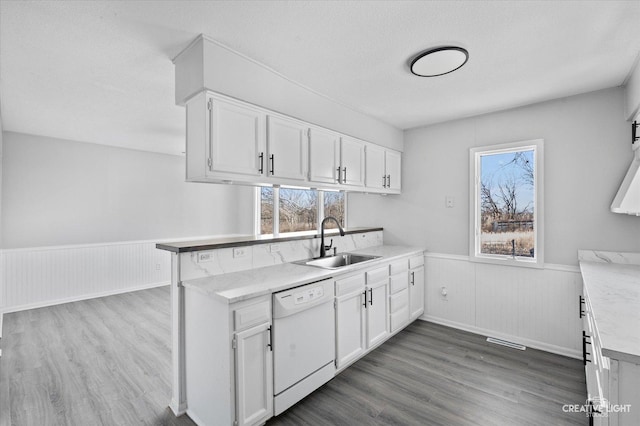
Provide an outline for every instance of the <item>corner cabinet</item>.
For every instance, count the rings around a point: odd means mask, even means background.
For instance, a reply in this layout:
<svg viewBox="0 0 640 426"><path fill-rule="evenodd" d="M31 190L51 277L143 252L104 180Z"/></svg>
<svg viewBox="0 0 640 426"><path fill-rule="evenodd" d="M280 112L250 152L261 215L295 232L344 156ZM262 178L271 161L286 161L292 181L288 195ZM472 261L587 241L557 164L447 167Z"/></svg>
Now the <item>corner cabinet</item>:
<svg viewBox="0 0 640 426"><path fill-rule="evenodd" d="M365 180L365 187L367 191L386 193L400 193L401 189L401 153L373 144L367 144L365 148L366 169Z"/></svg>
<svg viewBox="0 0 640 426"><path fill-rule="evenodd" d="M368 189L383 193L400 193L400 181L401 153L383 148L373 144L235 99L209 91L203 91L186 101L187 128L186 139L186 181L200 182L231 183L260 186L285 185L362 192ZM366 156L365 146L371 147L371 152L380 152L383 157L369 160ZM376 176L376 185L364 188L369 176Z"/></svg>

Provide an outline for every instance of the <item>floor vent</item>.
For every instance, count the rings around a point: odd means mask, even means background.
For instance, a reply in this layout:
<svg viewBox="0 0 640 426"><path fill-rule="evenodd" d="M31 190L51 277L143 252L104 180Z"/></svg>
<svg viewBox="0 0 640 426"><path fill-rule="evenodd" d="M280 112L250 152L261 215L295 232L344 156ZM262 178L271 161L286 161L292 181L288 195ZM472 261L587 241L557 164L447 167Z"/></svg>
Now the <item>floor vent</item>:
<svg viewBox="0 0 640 426"><path fill-rule="evenodd" d="M520 350L526 350L526 346L511 342L499 339L488 337L487 342L493 343L501 345Z"/></svg>

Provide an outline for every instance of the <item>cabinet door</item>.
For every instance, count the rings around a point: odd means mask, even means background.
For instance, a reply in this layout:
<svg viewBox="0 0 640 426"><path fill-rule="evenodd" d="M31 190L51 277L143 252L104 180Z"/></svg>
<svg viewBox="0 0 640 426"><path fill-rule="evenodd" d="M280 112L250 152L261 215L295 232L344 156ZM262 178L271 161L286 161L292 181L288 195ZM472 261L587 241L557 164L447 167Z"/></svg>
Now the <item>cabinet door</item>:
<svg viewBox="0 0 640 426"><path fill-rule="evenodd" d="M388 314L387 303L388 299L387 288L387 280L377 283L367 285L367 306L365 310L366 314L367 336L367 349L386 339L389 333L388 326Z"/></svg>
<svg viewBox="0 0 640 426"><path fill-rule="evenodd" d="M409 285L410 315L411 319L415 319L424 313L424 266L419 267L411 270L409 276L410 281Z"/></svg>
<svg viewBox="0 0 640 426"><path fill-rule="evenodd" d="M340 180L343 184L357 186L364 186L364 142L359 140L343 136L341 139L341 161L342 175Z"/></svg>
<svg viewBox="0 0 640 426"><path fill-rule="evenodd" d="M362 290L355 292L336 298L336 367L340 368L357 358L362 354L365 349L365 341L364 337L365 331L364 324L365 320L364 311L364 303L365 299L363 286Z"/></svg>
<svg viewBox="0 0 640 426"><path fill-rule="evenodd" d="M268 129L267 144L268 157L264 158L267 176L299 180L306 180L307 176L307 158L308 160L307 142L308 126L300 122L279 117L272 116L268 116L267 129Z"/></svg>
<svg viewBox="0 0 640 426"><path fill-rule="evenodd" d="M386 150L385 155L385 166L387 178L387 187L392 190L397 190L398 192L401 188L401 153L396 151Z"/></svg>
<svg viewBox="0 0 640 426"><path fill-rule="evenodd" d="M209 170L215 172L223 172L248 175L261 175L261 154L264 154L265 138L265 113L259 109L248 106L225 101L210 96L208 98L209 118Z"/></svg>
<svg viewBox="0 0 640 426"><path fill-rule="evenodd" d="M271 324L265 323L236 334L236 352L235 361L236 383L236 419L239 426L263 423L273 415L273 386L272 357L270 336Z"/></svg>
<svg viewBox="0 0 640 426"><path fill-rule="evenodd" d="M309 144L309 179L314 182L333 183L338 183L339 152L340 138L338 134L326 130L315 128L310 129Z"/></svg>
<svg viewBox="0 0 640 426"><path fill-rule="evenodd" d="M365 149L365 186L368 188L380 188L378 189L386 188L387 177L385 173L385 149L376 145L368 144Z"/></svg>

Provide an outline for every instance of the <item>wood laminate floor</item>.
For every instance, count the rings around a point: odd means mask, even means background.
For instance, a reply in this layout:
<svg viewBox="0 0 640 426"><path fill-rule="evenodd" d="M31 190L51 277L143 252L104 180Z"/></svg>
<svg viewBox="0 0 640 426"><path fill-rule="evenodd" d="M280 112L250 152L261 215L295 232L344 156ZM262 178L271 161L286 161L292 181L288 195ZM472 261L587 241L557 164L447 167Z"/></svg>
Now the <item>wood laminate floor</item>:
<svg viewBox="0 0 640 426"><path fill-rule="evenodd" d="M586 385L582 361L531 349L522 351L488 343L485 337L431 323L417 320L381 346L345 370L329 382L281 415L267 422L267 426L292 425L484 425L492 426L505 425L589 425L584 414L562 412L562 404L584 404L586 397Z"/></svg>
<svg viewBox="0 0 640 426"><path fill-rule="evenodd" d="M584 371L580 361L529 349L524 352L487 343L483 337L422 321L417 321L286 412L268 422L268 426L287 425L557 425L589 424L583 415L562 413L561 404L582 404L585 398ZM14 313L5 315L0 364L0 426L95 425L194 425L186 415L176 419L169 409L171 364L170 345L170 303L168 286L142 291Z"/></svg>

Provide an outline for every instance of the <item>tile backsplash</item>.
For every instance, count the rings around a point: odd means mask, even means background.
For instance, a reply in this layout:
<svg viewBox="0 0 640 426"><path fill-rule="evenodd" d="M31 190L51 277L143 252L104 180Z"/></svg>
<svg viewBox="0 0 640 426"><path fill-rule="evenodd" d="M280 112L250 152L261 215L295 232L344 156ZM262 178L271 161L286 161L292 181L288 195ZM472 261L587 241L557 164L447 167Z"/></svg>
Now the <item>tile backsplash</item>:
<svg viewBox="0 0 640 426"><path fill-rule="evenodd" d="M311 238L309 239L272 243L263 243L250 246L245 245L234 248L224 248L205 251L186 252L180 254L180 277L182 281L234 272L301 260L319 256L320 238ZM339 253L376 246L383 244L383 231L374 231L372 232L354 233L343 236L335 235L325 236L325 243L329 244L333 239L333 245ZM206 260L200 259L208 254L213 254Z"/></svg>

